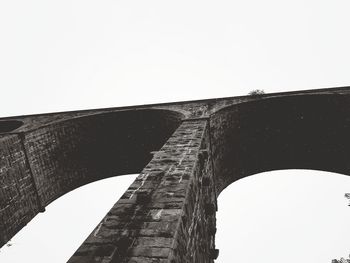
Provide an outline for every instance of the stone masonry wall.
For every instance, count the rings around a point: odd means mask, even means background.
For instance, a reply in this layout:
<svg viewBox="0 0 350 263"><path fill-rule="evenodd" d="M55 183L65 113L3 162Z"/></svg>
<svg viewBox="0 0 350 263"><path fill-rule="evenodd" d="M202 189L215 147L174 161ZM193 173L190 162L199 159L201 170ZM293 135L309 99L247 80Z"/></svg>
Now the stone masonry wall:
<svg viewBox="0 0 350 263"><path fill-rule="evenodd" d="M206 120L184 121L173 135L160 150L155 153L153 158L125 193L86 240L69 261L70 263L115 262L143 263L152 262L170 262L174 263L195 262L202 263L213 262L210 256L214 247L215 221L215 194L210 186L212 182L211 163L209 159L208 126Z"/></svg>
<svg viewBox="0 0 350 263"><path fill-rule="evenodd" d="M350 141L348 137L350 130L350 88L343 88L269 94L151 105L1 118L2 127L0 137L0 245L5 243L50 202L69 191L87 183L112 176L143 171L72 257L70 263L124 262L133 263L178 263L182 262L211 263L217 256L218 252L215 248L215 215L217 195L227 186L240 178L264 171L291 168L315 169L350 174ZM4 126L15 122L22 125L14 130Z"/></svg>
<svg viewBox="0 0 350 263"><path fill-rule="evenodd" d="M18 135L9 135L0 138L0 246L4 245L8 240L32 219L40 210L40 205L29 167L26 158L20 136Z"/></svg>

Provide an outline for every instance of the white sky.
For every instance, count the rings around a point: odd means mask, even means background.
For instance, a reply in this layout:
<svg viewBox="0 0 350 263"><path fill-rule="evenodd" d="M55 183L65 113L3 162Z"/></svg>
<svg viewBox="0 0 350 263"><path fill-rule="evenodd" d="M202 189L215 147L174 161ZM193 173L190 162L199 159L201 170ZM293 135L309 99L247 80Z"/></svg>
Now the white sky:
<svg viewBox="0 0 350 263"><path fill-rule="evenodd" d="M1 93L0 116L20 115L25 114L187 100L242 95L253 89L263 89L267 92L296 90L349 85L350 38L348 34L350 22L350 3L346 1L332 0L255 1L251 0L223 1L116 1L63 0L59 1L17 0L10 1L0 0L0 85ZM262 262L328 262L332 259L348 255L350 248L345 245L349 231L345 222L349 222L350 216L343 194L350 189L350 179L340 176L326 176L322 173L313 172L314 177L301 171L290 171L284 176L267 175L250 177L234 184L220 196L219 206L229 208L219 210L218 245L220 252L219 262L249 262L253 259ZM59 258L65 244L76 238L77 224L67 223L57 228L72 233L61 237L52 234L53 241L44 236L44 227L38 227L33 233L44 237L43 241L28 241L28 245L13 239L13 246L0 249L0 262L23 262L23 257L29 262L48 262L45 251L56 250L57 263L66 261ZM53 220L55 225L62 221L67 210L72 211L76 208L67 206L74 201L68 201ZM22 247L35 246L29 251L34 251L45 244L45 249L38 250L31 261L28 250L11 252ZM117 184L111 188L112 204L116 195L123 192ZM97 196L106 196L108 191L105 187ZM87 197L78 196L75 200L85 202ZM230 217L221 215L223 210L231 212ZM14 254L20 259L12 259L5 253ZM90 215L82 218L79 222L89 221ZM50 206L41 217L51 212ZM224 206L224 199L231 200ZM268 234L258 231L269 230ZM276 206L269 207L276 200ZM295 203L286 205L288 200ZM229 218L229 222L220 221ZM49 262L54 262L51 256Z"/></svg>

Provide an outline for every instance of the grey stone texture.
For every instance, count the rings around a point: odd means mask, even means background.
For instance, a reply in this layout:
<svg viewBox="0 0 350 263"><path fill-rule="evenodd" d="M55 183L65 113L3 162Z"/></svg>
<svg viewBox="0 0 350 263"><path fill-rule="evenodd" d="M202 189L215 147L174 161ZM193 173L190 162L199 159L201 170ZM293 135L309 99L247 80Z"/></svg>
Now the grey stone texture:
<svg viewBox="0 0 350 263"><path fill-rule="evenodd" d="M133 173L140 174L70 259L70 263L154 262L169 263L191 262L200 263L213 262L218 255L215 244L217 197L224 188L243 177L265 171L292 168L315 169L350 174L350 141L347 136L350 132L350 88L339 88L279 93L150 105L34 115L0 118L0 245L4 244L38 213L44 211L45 206L62 195L85 184L108 177Z"/></svg>

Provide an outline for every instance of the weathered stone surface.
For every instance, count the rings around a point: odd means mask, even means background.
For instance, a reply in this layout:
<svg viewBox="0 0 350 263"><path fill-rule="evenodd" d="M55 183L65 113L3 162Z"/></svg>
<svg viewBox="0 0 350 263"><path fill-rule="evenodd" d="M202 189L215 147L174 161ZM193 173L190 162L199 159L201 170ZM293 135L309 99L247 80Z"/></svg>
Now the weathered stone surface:
<svg viewBox="0 0 350 263"><path fill-rule="evenodd" d="M140 174L102 220L68 262L73 263L116 262L175 263L191 262L200 263L213 262L218 253L215 244L217 200L218 194L232 182L255 173L277 169L294 168L309 168L350 174L350 141L347 136L350 132L350 90L345 88L271 94L163 104L13 117L0 119L5 126L0 130L0 245L6 242L48 204L62 195L84 184L112 176L136 172Z"/></svg>
<svg viewBox="0 0 350 263"><path fill-rule="evenodd" d="M33 180L25 154L21 137L17 135L10 135L0 138L0 245L2 245L10 239L18 230L24 226L41 210L41 206L35 185L33 184Z"/></svg>

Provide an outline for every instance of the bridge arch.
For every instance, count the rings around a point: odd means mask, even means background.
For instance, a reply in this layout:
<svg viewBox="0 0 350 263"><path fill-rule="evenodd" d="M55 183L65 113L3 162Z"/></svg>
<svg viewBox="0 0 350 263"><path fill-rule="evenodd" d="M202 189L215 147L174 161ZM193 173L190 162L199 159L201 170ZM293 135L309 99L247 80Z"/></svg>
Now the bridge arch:
<svg viewBox="0 0 350 263"><path fill-rule="evenodd" d="M224 108L213 114L210 119L212 134L212 151L217 191L220 192L231 183L241 178L261 172L285 169L312 169L346 174L350 174L350 164L348 160L350 153L350 142L348 138L350 131L350 112L348 108L350 97L340 95L322 94L312 95L306 94L281 97L266 98L255 101L242 103Z"/></svg>
<svg viewBox="0 0 350 263"><path fill-rule="evenodd" d="M34 217L38 212L43 211L47 205L62 195L83 185L102 179L118 175L139 173L153 157L152 151L158 151L180 124L184 114L169 110L147 109L132 109L77 117L51 123L23 133L4 134L0 139L0 154L5 161L1 162L1 178L5 185L0 204L1 215L0 222L0 245L4 244Z"/></svg>
<svg viewBox="0 0 350 263"><path fill-rule="evenodd" d="M347 94L303 93L265 95L257 99L246 97L249 101L220 109L209 116L206 111L200 111L202 115L192 118L183 119L184 115L172 110L173 106L168 104L167 109L123 108L104 113L73 117L78 115L66 113L71 119L55 122L58 118L51 117L45 118L51 123L30 131L20 132L0 136L4 156L8 158L2 174L6 181L6 199L2 205L3 223L0 227L4 243L41 209L60 196L84 184L115 175L142 172L72 257L70 262L79 262L108 260L108 262L129 259L141 261L145 258L162 258L182 262L190 257L195 262L212 262L218 254L215 248L215 212L217 195L227 186L243 177L266 171L286 169L310 169L350 174L350 166L347 159L350 149L350 141L347 137L350 131L350 116L348 108L350 98ZM224 104L237 103L236 98L227 100L206 102L205 109L216 109ZM201 102L194 105L189 104L184 107L193 113L203 106ZM166 238L168 243L159 247L157 238ZM113 239L113 245L107 242L109 237ZM116 221L112 219L116 214L120 220ZM32 124L36 120L35 116L30 120ZM146 241L150 242L146 249L144 245ZM23 190L24 194L18 195L19 190ZM34 204L39 200L39 205Z"/></svg>
<svg viewBox="0 0 350 263"><path fill-rule="evenodd" d="M139 173L152 158L152 151L157 151L178 127L184 115L175 111L165 110L144 109L142 110L129 110L97 114L75 118L58 122L33 131L25 135L25 145L36 185L41 202L45 206L60 196L78 187L94 181L118 175Z"/></svg>

